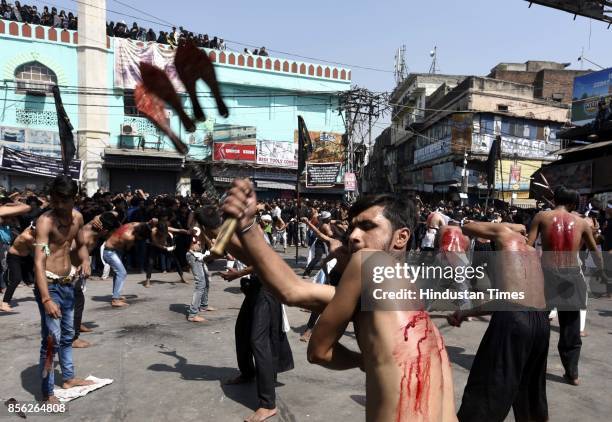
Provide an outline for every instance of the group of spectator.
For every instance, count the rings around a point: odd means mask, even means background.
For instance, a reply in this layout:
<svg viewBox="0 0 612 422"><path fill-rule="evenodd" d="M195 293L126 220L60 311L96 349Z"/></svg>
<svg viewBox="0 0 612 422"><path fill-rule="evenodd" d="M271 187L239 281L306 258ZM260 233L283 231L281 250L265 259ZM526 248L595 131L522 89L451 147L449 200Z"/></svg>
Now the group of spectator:
<svg viewBox="0 0 612 422"><path fill-rule="evenodd" d="M243 53L245 54L252 55L265 56L269 56L269 55L264 45L259 49L255 49L252 51L251 51L247 48L244 49Z"/></svg>
<svg viewBox="0 0 612 422"><path fill-rule="evenodd" d="M171 32L161 31L157 34L153 29L140 26L134 21L131 28L123 21L117 22L109 21L106 26L107 36L123 38L147 42L154 42L175 47L185 40L192 40L199 47L220 50L227 50L225 40L216 36L211 39L208 34L195 34L180 27L173 27ZM56 7L44 7L42 12L39 12L37 6L22 5L18 0L13 5L5 0L0 0L0 18L8 20L71 30L77 30L78 24L78 18L71 12L67 13L63 10L57 11ZM263 56L268 56L265 46L251 51L247 48L243 49L245 54Z"/></svg>
<svg viewBox="0 0 612 422"><path fill-rule="evenodd" d="M76 30L78 25L78 18L71 13L66 13L63 9L58 12L54 6L49 11L49 7L45 6L42 12L38 11L37 6L21 5L20 1L15 1L14 5L4 0L0 0L0 14L2 19L7 20L47 26L72 30Z"/></svg>
<svg viewBox="0 0 612 422"><path fill-rule="evenodd" d="M130 29L123 21L115 23L111 21L107 25L107 36L116 37L142 41L151 41L170 46L175 47L185 41L190 40L194 42L198 47L222 50L226 50L226 45L223 39L217 37L209 38L208 34L194 34L193 32L187 31L181 26L178 30L174 26L170 32L160 31L158 36L151 28L140 27L135 21Z"/></svg>

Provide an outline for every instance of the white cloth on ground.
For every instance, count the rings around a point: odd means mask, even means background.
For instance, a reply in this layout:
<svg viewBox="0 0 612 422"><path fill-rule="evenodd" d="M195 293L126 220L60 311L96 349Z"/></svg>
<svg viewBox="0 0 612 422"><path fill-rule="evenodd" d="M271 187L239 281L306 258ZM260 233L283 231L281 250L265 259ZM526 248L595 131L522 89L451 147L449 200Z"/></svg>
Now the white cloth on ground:
<svg viewBox="0 0 612 422"><path fill-rule="evenodd" d="M54 389L54 395L58 398L60 402L65 403L73 400L79 397L85 396L87 394L102 387L112 383L114 381L111 379L102 379L89 375L85 380L93 381L95 383L90 385L84 386L76 386L71 388L65 389L58 388Z"/></svg>

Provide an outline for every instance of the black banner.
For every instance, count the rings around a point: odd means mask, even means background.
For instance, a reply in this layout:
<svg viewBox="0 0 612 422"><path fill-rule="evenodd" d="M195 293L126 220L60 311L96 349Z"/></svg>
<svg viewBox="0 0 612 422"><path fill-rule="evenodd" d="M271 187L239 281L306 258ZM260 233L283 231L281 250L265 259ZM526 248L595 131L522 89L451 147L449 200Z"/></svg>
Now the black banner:
<svg viewBox="0 0 612 422"><path fill-rule="evenodd" d="M63 173L64 167L61 159L56 159L20 151L4 147L1 151L0 168L17 172L46 177L54 177ZM69 167L69 175L75 180L80 180L81 174L81 166L82 164L80 160L72 160Z"/></svg>
<svg viewBox="0 0 612 422"><path fill-rule="evenodd" d="M336 185L336 181L341 168L341 163L337 162L327 163L314 163L306 162L306 186L315 188L320 187L332 187Z"/></svg>

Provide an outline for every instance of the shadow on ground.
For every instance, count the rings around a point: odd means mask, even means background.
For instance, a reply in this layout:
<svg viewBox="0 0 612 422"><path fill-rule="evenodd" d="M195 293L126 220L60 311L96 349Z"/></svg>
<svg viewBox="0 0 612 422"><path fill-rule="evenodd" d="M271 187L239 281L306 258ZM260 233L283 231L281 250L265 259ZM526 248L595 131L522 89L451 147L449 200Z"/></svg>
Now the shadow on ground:
<svg viewBox="0 0 612 422"><path fill-rule="evenodd" d="M257 397L256 388L254 382L236 385L225 385L223 382L239 375L238 371L234 368L194 364L189 363L186 358L180 355L175 351L162 351L158 353L177 359L175 365L170 365L159 363L153 364L148 367L148 370L162 372L174 372L180 375L182 380L193 381L217 381L226 397L240 404L253 410L257 409Z"/></svg>

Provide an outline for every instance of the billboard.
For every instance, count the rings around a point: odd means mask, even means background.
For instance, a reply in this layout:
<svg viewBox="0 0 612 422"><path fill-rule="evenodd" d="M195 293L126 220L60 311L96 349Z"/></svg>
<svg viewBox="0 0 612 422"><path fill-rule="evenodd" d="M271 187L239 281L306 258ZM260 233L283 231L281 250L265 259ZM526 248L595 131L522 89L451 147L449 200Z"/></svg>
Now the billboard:
<svg viewBox="0 0 612 422"><path fill-rule="evenodd" d="M579 126L590 123L594 120L597 115L599 100L603 100L607 103L612 93L612 68L607 69L574 78L572 109L572 123Z"/></svg>
<svg viewBox="0 0 612 422"><path fill-rule="evenodd" d="M241 143L242 144L235 143L215 142L213 152L213 161L231 161L252 162L256 162L256 145L253 143L249 144Z"/></svg>
<svg viewBox="0 0 612 422"><path fill-rule="evenodd" d="M276 167L297 168L297 144L293 142L262 140L257 140L257 164Z"/></svg>
<svg viewBox="0 0 612 422"><path fill-rule="evenodd" d="M327 187L334 187L342 164L338 162L315 163L307 162L306 165L306 187L320 188Z"/></svg>
<svg viewBox="0 0 612 422"><path fill-rule="evenodd" d="M0 167L3 169L28 174L52 178L63 173L63 164L61 159L16 150L3 146L0 150ZM80 180L82 175L82 162L79 160L72 160L69 169L71 177L75 180Z"/></svg>
<svg viewBox="0 0 612 422"><path fill-rule="evenodd" d="M26 128L21 128L4 126L0 126L0 146L4 146L18 151L22 151L52 157L61 157L60 137L58 131L50 131Z"/></svg>
<svg viewBox="0 0 612 422"><path fill-rule="evenodd" d="M312 144L312 150L306 161L318 163L343 162L345 161L344 157L345 151L344 145L342 141L342 134L329 132L308 131ZM296 129L294 133L294 141L297 145L299 137L299 133Z"/></svg>

